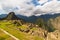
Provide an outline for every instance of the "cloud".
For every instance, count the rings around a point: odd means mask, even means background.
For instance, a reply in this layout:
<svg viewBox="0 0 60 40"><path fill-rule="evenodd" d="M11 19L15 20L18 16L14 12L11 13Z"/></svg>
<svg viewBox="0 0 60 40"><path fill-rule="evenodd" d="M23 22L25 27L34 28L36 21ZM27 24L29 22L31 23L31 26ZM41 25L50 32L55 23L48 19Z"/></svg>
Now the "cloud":
<svg viewBox="0 0 60 40"><path fill-rule="evenodd" d="M43 15L49 13L49 14L58 13L60 12L60 1L54 0L37 0L33 1L33 2L32 4L32 0L0 0L0 13L2 14L3 13L7 13L13 11L17 14L23 15L26 16L37 15L35 16ZM35 2L36 2L36 3L35 4ZM38 4L39 4L39 5L38 6Z"/></svg>
<svg viewBox="0 0 60 40"><path fill-rule="evenodd" d="M39 0L39 3L42 4L48 1L49 0Z"/></svg>
<svg viewBox="0 0 60 40"><path fill-rule="evenodd" d="M47 2L42 6L40 6L40 5L36 7L39 12L36 12L41 15L47 14L47 13L51 14L60 13L60 1L55 0L51 0L53 1ZM39 10L40 10L41 11L39 11Z"/></svg>
<svg viewBox="0 0 60 40"><path fill-rule="evenodd" d="M18 11L24 10L22 11L25 12L23 11L27 12L29 10L30 11L34 5L32 3L28 4L28 3L32 1L30 0L0 0L0 10L7 12L13 11L21 14L25 14Z"/></svg>
<svg viewBox="0 0 60 40"><path fill-rule="evenodd" d="M6 13L3 9L1 3L0 4L0 14L2 14Z"/></svg>
<svg viewBox="0 0 60 40"><path fill-rule="evenodd" d="M50 2L48 2L44 5L43 6L43 10L46 12L51 12L55 13L60 11L60 2L59 2L55 0L54 0Z"/></svg>

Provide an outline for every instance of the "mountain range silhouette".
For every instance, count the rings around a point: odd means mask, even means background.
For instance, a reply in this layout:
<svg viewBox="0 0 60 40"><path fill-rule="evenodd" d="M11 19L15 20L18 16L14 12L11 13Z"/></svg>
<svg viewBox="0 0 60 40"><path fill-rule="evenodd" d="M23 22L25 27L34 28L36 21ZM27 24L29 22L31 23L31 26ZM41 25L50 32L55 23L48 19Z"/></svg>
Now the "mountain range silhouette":
<svg viewBox="0 0 60 40"><path fill-rule="evenodd" d="M55 14L51 15L53 14L47 14L39 16L35 16L33 15L29 17L21 15L19 15L17 14L16 16L14 12L10 12L9 14L2 14L1 13L0 18L3 18L9 20L14 20L18 19L16 20L20 19L18 20L22 19L28 22L35 22L38 18L42 18L46 21L47 21L51 18L55 18L59 16L60 16L60 13Z"/></svg>

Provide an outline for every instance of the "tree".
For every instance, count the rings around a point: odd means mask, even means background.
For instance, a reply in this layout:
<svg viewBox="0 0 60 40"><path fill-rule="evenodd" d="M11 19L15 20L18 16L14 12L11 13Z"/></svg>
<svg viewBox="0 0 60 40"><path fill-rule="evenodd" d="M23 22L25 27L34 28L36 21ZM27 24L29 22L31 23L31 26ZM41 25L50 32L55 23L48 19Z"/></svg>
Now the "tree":
<svg viewBox="0 0 60 40"><path fill-rule="evenodd" d="M45 23L43 19L41 18L37 19L37 20L36 24L40 27L45 28L44 25Z"/></svg>

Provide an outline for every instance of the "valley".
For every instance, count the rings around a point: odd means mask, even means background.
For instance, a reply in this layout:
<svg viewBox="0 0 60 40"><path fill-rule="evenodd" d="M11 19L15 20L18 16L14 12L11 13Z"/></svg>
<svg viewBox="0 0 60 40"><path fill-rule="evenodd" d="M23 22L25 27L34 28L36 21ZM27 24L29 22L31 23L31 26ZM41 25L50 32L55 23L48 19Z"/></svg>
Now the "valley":
<svg viewBox="0 0 60 40"><path fill-rule="evenodd" d="M3 35L5 34L9 36L5 38L7 38L7 40L12 40L13 39L13 40L60 40L60 29L59 28L60 28L60 26L58 24L60 24L59 21L60 20L59 18L60 18L59 16L55 18L49 18L49 20L47 21L44 20L43 18L38 18L38 19L36 19L36 21L33 23L24 20L24 19L22 19L16 16L14 12L10 12L7 16L1 19L0 19L0 30L2 30L4 32L5 31L5 33L2 34ZM6 40L6 39L4 39L5 37L4 35L3 38L0 39ZM58 24L56 24L58 19ZM10 36L12 39L9 39ZM58 26L58 27L57 27ZM2 32L1 32L2 33ZM7 33L7 34L6 33ZM1 35L1 34L0 35ZM53 36L53 37L52 36Z"/></svg>

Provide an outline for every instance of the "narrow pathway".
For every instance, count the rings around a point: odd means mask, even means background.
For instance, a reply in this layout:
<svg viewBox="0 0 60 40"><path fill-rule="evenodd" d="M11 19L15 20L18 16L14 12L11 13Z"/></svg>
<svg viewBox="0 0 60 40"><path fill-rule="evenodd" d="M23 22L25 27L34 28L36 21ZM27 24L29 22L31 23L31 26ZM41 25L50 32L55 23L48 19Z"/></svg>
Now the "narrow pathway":
<svg viewBox="0 0 60 40"><path fill-rule="evenodd" d="M1 32L2 31L13 38L16 40L20 40L19 39L9 33L3 29L0 28Z"/></svg>

